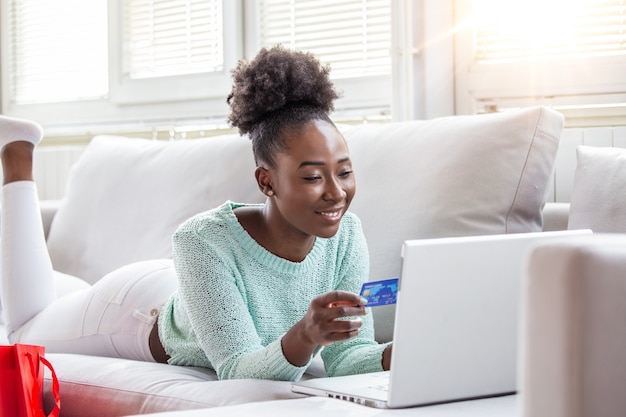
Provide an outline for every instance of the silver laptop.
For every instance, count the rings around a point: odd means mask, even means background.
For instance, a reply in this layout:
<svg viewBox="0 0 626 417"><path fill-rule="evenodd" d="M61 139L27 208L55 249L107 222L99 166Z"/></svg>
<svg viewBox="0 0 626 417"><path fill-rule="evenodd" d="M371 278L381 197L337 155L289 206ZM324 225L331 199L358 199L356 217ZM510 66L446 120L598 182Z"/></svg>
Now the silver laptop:
<svg viewBox="0 0 626 417"><path fill-rule="evenodd" d="M531 248L538 243L588 234L590 230L565 231L413 240L405 241L402 248L402 273L395 314L393 355L389 372L316 379L292 383L292 391L300 393L337 398L377 408L399 408L510 394L516 392L517 372L518 321L521 293L521 285L527 258Z"/></svg>

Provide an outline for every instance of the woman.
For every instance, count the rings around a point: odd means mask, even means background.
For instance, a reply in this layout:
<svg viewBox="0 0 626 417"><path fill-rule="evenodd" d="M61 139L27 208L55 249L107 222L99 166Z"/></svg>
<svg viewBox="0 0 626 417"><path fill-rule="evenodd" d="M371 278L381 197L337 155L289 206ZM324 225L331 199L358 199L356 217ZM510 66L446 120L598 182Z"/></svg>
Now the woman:
<svg viewBox="0 0 626 417"><path fill-rule="evenodd" d="M322 356L329 376L389 369L391 345L378 345L373 339L372 318L358 292L369 270L366 244L358 219L347 211L356 189L346 142L328 117L337 96L327 72L312 55L278 48L263 51L250 63L240 63L233 73L234 85L228 100L231 109L230 122L251 139L257 168L254 175L260 189L268 198L262 205L228 203L192 218L179 227L173 238L173 258L177 283L168 261L137 263L113 272L93 286L57 299L39 217L36 192L32 179L32 152L41 137L41 128L30 122L6 118L0 120L0 142L5 177L2 237L3 251L2 299L10 338L14 342L43 344L51 351L83 353L215 368L219 378L258 378L297 381L316 352L323 346ZM62 328L63 334L49 330Z"/></svg>

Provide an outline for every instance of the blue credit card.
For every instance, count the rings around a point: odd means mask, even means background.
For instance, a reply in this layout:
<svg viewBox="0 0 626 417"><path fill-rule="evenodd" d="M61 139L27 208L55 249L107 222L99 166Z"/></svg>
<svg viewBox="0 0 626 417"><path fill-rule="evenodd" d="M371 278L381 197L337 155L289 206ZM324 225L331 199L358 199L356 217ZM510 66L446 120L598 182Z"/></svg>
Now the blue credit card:
<svg viewBox="0 0 626 417"><path fill-rule="evenodd" d="M399 278L393 278L377 281L373 281L364 283L361 290L360 295L368 300L366 307L372 307L393 304L395 304L397 299L398 286Z"/></svg>

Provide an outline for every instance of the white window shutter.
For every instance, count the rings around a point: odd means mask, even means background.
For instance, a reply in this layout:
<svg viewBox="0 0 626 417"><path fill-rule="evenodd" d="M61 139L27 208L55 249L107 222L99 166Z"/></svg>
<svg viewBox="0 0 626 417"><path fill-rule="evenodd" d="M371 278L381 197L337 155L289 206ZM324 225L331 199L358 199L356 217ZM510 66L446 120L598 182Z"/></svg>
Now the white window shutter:
<svg viewBox="0 0 626 417"><path fill-rule="evenodd" d="M391 6L389 0L261 0L259 7L259 26L260 46L267 48L281 43L288 48L313 52L323 63L331 65L331 77L336 79L378 75L390 75L391 71L390 49L391 45Z"/></svg>
<svg viewBox="0 0 626 417"><path fill-rule="evenodd" d="M160 77L221 71L224 64L223 43L222 0L124 0L124 37L123 41L124 59L124 75L133 79Z"/></svg>
<svg viewBox="0 0 626 417"><path fill-rule="evenodd" d="M626 112L626 86L623 75L626 71L626 6L623 0L532 0L520 1L484 0L455 0L456 11L455 62L456 112L462 114L541 104L549 105L559 109L574 109L578 112L590 112L593 107L606 109L620 107Z"/></svg>
<svg viewBox="0 0 626 417"><path fill-rule="evenodd" d="M9 88L10 102L16 104L24 104L58 102L104 98L108 92L107 23L107 0L10 0L8 4L8 33L10 38L8 58L10 71Z"/></svg>
<svg viewBox="0 0 626 417"><path fill-rule="evenodd" d="M575 0L547 2L508 2L500 0L479 0L477 11L475 61L482 63L547 59L574 58L619 55L626 55L626 4L621 0ZM512 17L503 20L503 15Z"/></svg>
<svg viewBox="0 0 626 417"><path fill-rule="evenodd" d="M240 2L231 0L121 0L119 12L122 17L119 38L115 40L121 52L114 60L119 64L111 67L111 100L113 104L139 106L145 103L181 103L211 99L220 117L228 110L225 101L230 85L230 70L242 56L241 29ZM204 113L211 111L205 106Z"/></svg>

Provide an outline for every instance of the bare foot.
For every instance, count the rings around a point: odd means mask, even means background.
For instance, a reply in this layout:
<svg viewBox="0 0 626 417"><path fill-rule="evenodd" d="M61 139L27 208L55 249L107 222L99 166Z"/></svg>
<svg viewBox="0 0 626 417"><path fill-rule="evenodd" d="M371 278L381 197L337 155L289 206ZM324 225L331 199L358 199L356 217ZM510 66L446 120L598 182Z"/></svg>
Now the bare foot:
<svg viewBox="0 0 626 417"><path fill-rule="evenodd" d="M20 181L33 181L33 176L32 172L33 164L33 154L35 146L32 143L24 141L17 141L6 144L0 151L0 159L2 163L3 177L3 184L7 184L11 182Z"/></svg>
<svg viewBox="0 0 626 417"><path fill-rule="evenodd" d="M36 123L28 120L9 117L0 115L0 157L2 162L3 176L3 184L7 184L11 182L25 180L33 180L32 171L32 164L34 147L41 141L43 134L42 128Z"/></svg>

